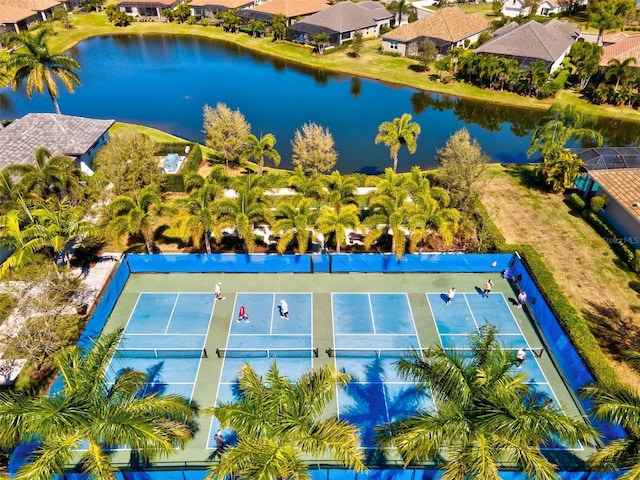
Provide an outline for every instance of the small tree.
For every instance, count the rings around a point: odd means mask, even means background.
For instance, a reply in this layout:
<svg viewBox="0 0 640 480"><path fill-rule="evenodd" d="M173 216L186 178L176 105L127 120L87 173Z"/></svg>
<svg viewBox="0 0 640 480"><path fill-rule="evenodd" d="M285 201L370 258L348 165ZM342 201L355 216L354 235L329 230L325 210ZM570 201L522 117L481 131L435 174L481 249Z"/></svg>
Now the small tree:
<svg viewBox="0 0 640 480"><path fill-rule="evenodd" d="M335 165L337 161L338 155L334 148L334 140L328 129L314 123L307 123L303 125L301 130L296 130L292 144L292 149L293 153L292 160L293 164L302 168L305 173L310 174L322 173L330 171Z"/></svg>
<svg viewBox="0 0 640 480"><path fill-rule="evenodd" d="M206 138L206 145L213 150L214 150L219 159L223 159L228 170L230 163L237 163L246 147L246 140L251 130L251 126L246 120L243 114L238 110L231 110L225 103L218 103L214 109L205 104L204 111L204 127Z"/></svg>
<svg viewBox="0 0 640 480"><path fill-rule="evenodd" d="M320 33L316 35L312 38L312 39L316 46L319 54L323 54L326 47L328 46L330 39L329 35L326 33Z"/></svg>
<svg viewBox="0 0 640 480"><path fill-rule="evenodd" d="M271 22L271 29L273 33L274 40L282 40L286 31L287 24L288 20L284 14L277 14L272 17Z"/></svg>
<svg viewBox="0 0 640 480"><path fill-rule="evenodd" d="M463 128L452 135L447 141L445 147L437 150L436 159L439 166L438 173L438 178L440 182L449 192L451 199L451 207L464 211L470 211L475 203L478 193L479 183L490 159L482 150L476 139L472 140L467 129Z"/></svg>
<svg viewBox="0 0 640 480"><path fill-rule="evenodd" d="M161 15L166 18L169 22L173 21L174 17L174 10L170 8L165 8L161 10Z"/></svg>
<svg viewBox="0 0 640 480"><path fill-rule="evenodd" d="M354 36L351 47L352 55L353 57L358 58L360 55L364 45L363 35L361 31L357 31L354 35Z"/></svg>
<svg viewBox="0 0 640 480"><path fill-rule="evenodd" d="M419 44L418 53L418 57L421 64L425 72L429 70L429 66L434 62L438 54L436 44L432 41L428 39Z"/></svg>
<svg viewBox="0 0 640 480"><path fill-rule="evenodd" d="M190 0L188 0L183 3L181 3L175 8L174 13L174 19L180 23L184 23L191 15L191 9L189 5Z"/></svg>

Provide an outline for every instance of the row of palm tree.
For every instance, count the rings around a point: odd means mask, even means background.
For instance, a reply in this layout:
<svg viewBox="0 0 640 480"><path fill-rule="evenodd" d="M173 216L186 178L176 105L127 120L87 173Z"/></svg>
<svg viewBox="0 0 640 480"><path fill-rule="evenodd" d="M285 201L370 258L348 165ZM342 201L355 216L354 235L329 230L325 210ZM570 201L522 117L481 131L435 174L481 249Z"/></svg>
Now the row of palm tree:
<svg viewBox="0 0 640 480"><path fill-rule="evenodd" d="M443 479L500 479L499 469L507 465L535 479L557 479L555 463L541 451L545 446L594 444L599 434L584 418L569 416L526 383L526 376L513 368L515 358L497 341L497 328L488 323L470 338L470 354L436 347L423 351L409 351L395 363L400 376L432 395L436 408L413 413L376 426L378 447L397 450L407 467L437 461ZM123 333L119 330L100 337L88 353L76 346L55 356L61 375L61 387L49 396L10 392L0 392L0 446L10 449L26 441L34 446L28 462L18 470L15 479L52 479L74 463L91 478L112 480L117 469L110 460L114 446L131 449L131 465L144 465L182 450L195 434L200 408L181 396L145 388L150 375L126 368L112 378L107 369ZM306 460L328 457L355 471L366 470L357 426L325 413L337 390L352 380L349 374L330 365L306 372L294 381L281 374L275 361L262 377L247 363L238 370L236 399L204 409L202 413L215 416L222 428L233 430L235 439L212 465L209 478L240 478L249 480L310 479ZM636 478L640 463L636 448L640 431L640 394L597 384L586 387L582 393L596 401L592 412L600 418L625 426L629 435L594 454L589 463L594 469L609 470L621 467L629 469L621 478Z"/></svg>
<svg viewBox="0 0 640 480"><path fill-rule="evenodd" d="M276 249L279 253L284 253L293 241L299 253L305 253L316 232L327 235L338 252L345 245L347 231L365 229L364 247L369 248L376 242L390 242L390 251L401 257L407 246L407 234L410 251L415 251L435 237L441 238L445 245L452 245L458 232L460 213L449 206L449 196L443 188L433 186L417 166L409 175L398 175L388 168L378 181L376 191L367 196L357 197L355 179L335 171L329 176L308 176L298 167L290 177L288 185L296 194L277 197L268 194L264 177L246 175L234 179L229 183L234 194L225 196L225 191L216 179L221 169L215 169L205 178L197 174L188 175L185 183L189 193L187 197L165 202L156 187L150 186L135 194L116 198L106 207L107 231L112 237L121 239L128 235L139 235L143 238L148 252L153 252L153 240L157 229L166 221L178 231L183 241L190 241L198 248L203 247L208 254L212 251L210 236L220 242L224 229L235 229L247 252L253 252L256 247L255 226L266 223L279 238Z"/></svg>

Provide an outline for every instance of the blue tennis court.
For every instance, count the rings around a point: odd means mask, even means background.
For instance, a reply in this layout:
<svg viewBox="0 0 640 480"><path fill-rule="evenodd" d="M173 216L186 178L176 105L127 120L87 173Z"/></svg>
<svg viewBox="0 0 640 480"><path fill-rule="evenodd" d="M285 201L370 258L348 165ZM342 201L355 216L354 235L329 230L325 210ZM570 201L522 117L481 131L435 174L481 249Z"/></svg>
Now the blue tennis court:
<svg viewBox="0 0 640 480"><path fill-rule="evenodd" d="M130 368L149 373L150 377L147 390L181 394L191 400L196 378L204 353L204 347L215 302L213 294L207 293L140 293L138 299L126 325L122 338L110 365L111 380L122 368Z"/></svg>
<svg viewBox="0 0 640 480"><path fill-rule="evenodd" d="M421 408L434 408L431 396L418 391L414 382L406 382L398 376L393 363L408 348L421 348L407 296L402 293L333 293L332 298L334 345L332 354L335 358L336 367L352 374L352 380L347 387L338 392L338 416L355 424L361 429L362 445L366 448L373 448L375 444L375 426L413 412Z"/></svg>
<svg viewBox="0 0 640 480"><path fill-rule="evenodd" d="M312 322L312 295L308 293L237 293L232 316L229 320L230 328L225 348L217 350L224 358L220 383L216 397L216 401L230 402L236 398L237 373L244 363L249 362L254 370L261 375L265 373L275 359L280 373L294 380L313 367ZM219 427L217 420L213 419L210 426L207 448L216 449L214 436ZM278 306L281 300L285 300L289 307L289 319L282 317L279 312ZM238 314L241 306L245 307L250 322L238 321Z"/></svg>

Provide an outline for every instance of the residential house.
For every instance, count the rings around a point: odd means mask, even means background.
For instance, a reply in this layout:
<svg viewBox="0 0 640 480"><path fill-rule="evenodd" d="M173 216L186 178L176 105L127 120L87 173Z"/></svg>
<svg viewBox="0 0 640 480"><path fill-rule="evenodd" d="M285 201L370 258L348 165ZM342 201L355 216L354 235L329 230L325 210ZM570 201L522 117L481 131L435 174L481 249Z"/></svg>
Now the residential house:
<svg viewBox="0 0 640 480"><path fill-rule="evenodd" d="M535 15L540 16L548 16L561 13L567 11L577 5L581 6L587 4L588 0L579 0L575 1L567 0L543 0L537 4ZM506 17L525 17L530 15L530 7L525 0L503 0L502 14Z"/></svg>
<svg viewBox="0 0 640 480"><path fill-rule="evenodd" d="M31 113L17 120L0 130L0 169L12 165L17 165L33 163L35 152L39 147L44 147L53 155L64 155L73 158L77 167L88 173L92 173L91 166L93 158L98 149L102 147L108 139L108 130L113 124L114 120L100 120L81 117L44 113Z"/></svg>
<svg viewBox="0 0 640 480"><path fill-rule="evenodd" d="M640 248L640 147L603 147L601 148L575 148L570 150L583 161L583 173L574 180L574 184L582 194L583 198L588 199L594 195L604 196L606 200L605 206L601 212L619 232L638 248Z"/></svg>
<svg viewBox="0 0 640 480"><path fill-rule="evenodd" d="M622 62L630 58L636 58L636 63L631 62L633 66L640 66L640 35L628 35L619 31L617 34L609 35L605 35L603 39L603 53L600 65L606 68L612 59L616 59Z"/></svg>
<svg viewBox="0 0 640 480"><path fill-rule="evenodd" d="M162 17L162 10L166 8L174 9L180 2L179 0L120 0L117 5L120 10L133 17Z"/></svg>
<svg viewBox="0 0 640 480"><path fill-rule="evenodd" d="M256 0L192 0L189 4L193 16L197 18L206 18L213 19L216 13L233 9L247 9L252 8L257 4Z"/></svg>
<svg viewBox="0 0 640 480"><path fill-rule="evenodd" d="M52 17L55 10L60 8L67 9L67 0L0 0L0 33L11 32L18 32L22 30L26 30L30 25L40 20L46 20Z"/></svg>
<svg viewBox="0 0 640 480"><path fill-rule="evenodd" d="M290 26L300 19L320 12L328 8L329 6L328 0L269 0L251 9L246 10L242 10L237 14L246 20L255 19L269 24L274 15L283 14L288 20L287 25Z"/></svg>
<svg viewBox="0 0 640 480"><path fill-rule="evenodd" d="M0 34L9 33L18 33L21 31L27 30L29 26L39 21L40 17L38 13L34 11L18 7L0 5Z"/></svg>
<svg viewBox="0 0 640 480"><path fill-rule="evenodd" d="M481 33L489 30L490 24L483 14L468 15L455 5L437 11L421 19L395 29L382 36L382 51L397 52L404 56L417 54L421 43L429 39L436 45L439 54L444 55L453 47L465 46L476 41Z"/></svg>
<svg viewBox="0 0 640 480"><path fill-rule="evenodd" d="M382 27L389 27L394 17L380 2L368 0L356 3L349 1L343 1L331 6L296 23L287 29L287 39L307 43L311 43L314 36L320 33L326 33L329 37L329 46L336 46L353 39L356 33L360 32L364 37L377 37Z"/></svg>
<svg viewBox="0 0 640 480"><path fill-rule="evenodd" d="M560 65L569 52L572 45L579 35L578 29L569 23L556 20L551 20L543 24L533 21L519 25L514 22L508 24L494 32L494 37L476 49L475 53L512 58L518 60L520 68L524 70L528 69L531 63L537 61L543 61L550 73L555 71Z"/></svg>

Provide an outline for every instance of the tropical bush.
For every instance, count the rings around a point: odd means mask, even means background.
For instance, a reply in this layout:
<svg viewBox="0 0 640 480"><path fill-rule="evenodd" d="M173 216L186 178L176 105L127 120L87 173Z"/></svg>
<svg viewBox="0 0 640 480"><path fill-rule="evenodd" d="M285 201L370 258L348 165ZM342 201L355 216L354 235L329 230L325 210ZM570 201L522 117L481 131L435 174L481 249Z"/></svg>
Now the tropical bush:
<svg viewBox="0 0 640 480"><path fill-rule="evenodd" d="M622 261L632 269L635 267L635 248L618 232L616 228L612 225L600 214L590 210L583 210L583 217L594 229L610 246Z"/></svg>
<svg viewBox="0 0 640 480"><path fill-rule="evenodd" d="M594 212L600 212L600 210L604 207L606 200L604 197L600 196L595 196L590 199L590 209Z"/></svg>
<svg viewBox="0 0 640 480"><path fill-rule="evenodd" d="M581 211L584 210L585 206L586 206L584 201L581 196L576 193L572 193L569 198L569 203L572 208L577 211Z"/></svg>

